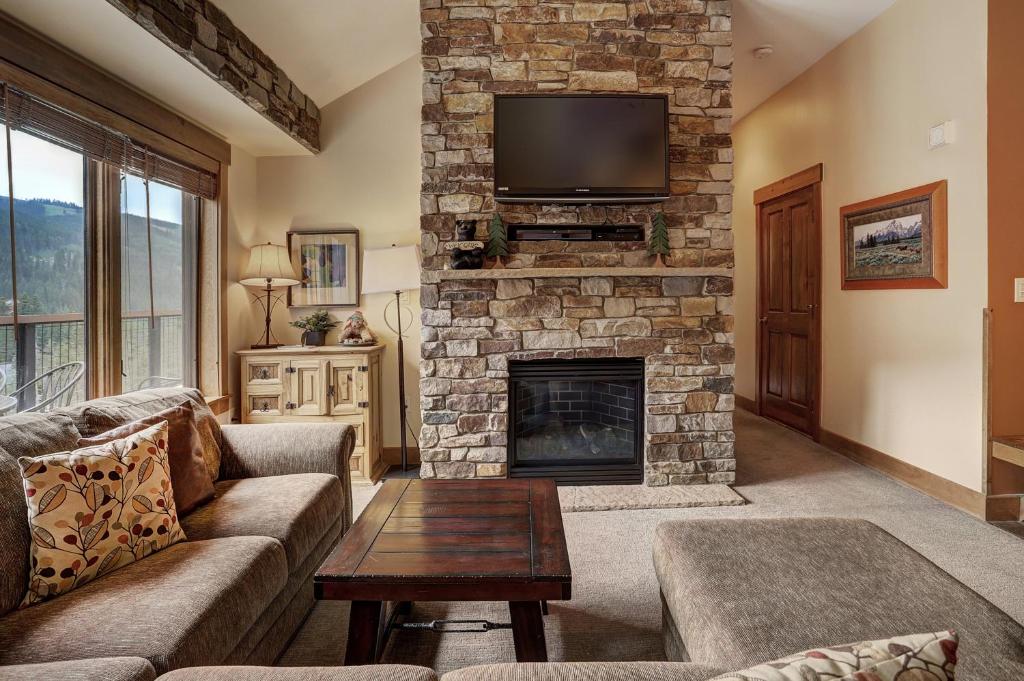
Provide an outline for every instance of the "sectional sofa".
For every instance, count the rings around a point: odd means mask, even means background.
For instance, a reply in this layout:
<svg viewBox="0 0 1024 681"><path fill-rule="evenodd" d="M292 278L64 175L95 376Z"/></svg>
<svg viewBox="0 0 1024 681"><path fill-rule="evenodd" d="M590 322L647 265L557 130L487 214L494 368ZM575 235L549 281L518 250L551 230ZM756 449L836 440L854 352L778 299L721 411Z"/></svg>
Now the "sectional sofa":
<svg viewBox="0 0 1024 681"><path fill-rule="evenodd" d="M335 424L228 425L212 430L221 450L221 471L215 498L180 521L188 539L51 601L20 610L16 609L27 588L29 536L18 456L34 456L75 449L77 440L191 400L199 420L214 418L201 395L195 390L163 388L92 401L49 414L21 414L0 418L0 631L0 678L143 679L181 667L230 664L269 665L277 659L313 605L312 574L351 524L351 489L348 463L355 440L350 426ZM46 669L20 666L47 663Z"/></svg>
<svg viewBox="0 0 1024 681"><path fill-rule="evenodd" d="M216 499L182 520L188 540L53 600L24 610L15 609L25 591L28 536L20 474L14 457L74 449L77 439L191 399L202 418L213 418L198 392L164 388L90 402L55 414L0 417L0 644L0 681L59 678L77 681L263 681L438 681L433 670L407 666L271 668L312 605L312 573L352 522L348 461L354 438L348 426L324 424L224 426L219 436L223 459ZM1024 680L1024 627L892 535L866 521L827 518L690 520L664 523L656 531L654 564L662 591L666 662L499 664L467 668L445 674L442 681L701 681L810 648L953 628L961 635L957 678L964 681Z"/></svg>

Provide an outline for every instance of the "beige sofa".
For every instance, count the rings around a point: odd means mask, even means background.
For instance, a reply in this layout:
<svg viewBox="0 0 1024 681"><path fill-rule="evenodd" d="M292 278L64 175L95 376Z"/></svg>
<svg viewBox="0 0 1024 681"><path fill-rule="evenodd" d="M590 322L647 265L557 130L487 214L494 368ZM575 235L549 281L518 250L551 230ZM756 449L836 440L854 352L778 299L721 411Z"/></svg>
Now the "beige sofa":
<svg viewBox="0 0 1024 681"><path fill-rule="evenodd" d="M222 463L215 499L181 520L188 540L43 604L20 610L16 608L26 590L29 537L21 479L16 458L74 449L78 437L95 435L114 421L125 423L191 399L202 418L213 418L199 392L165 387L94 401L47 415L25 414L0 418L0 629L0 678L111 679L133 681L183 667L231 664L270 665L276 660L313 605L312 574L351 524L351 493L348 462L355 441L351 428L341 424L225 425L221 433ZM19 667L31 663L48 663L44 668Z"/></svg>

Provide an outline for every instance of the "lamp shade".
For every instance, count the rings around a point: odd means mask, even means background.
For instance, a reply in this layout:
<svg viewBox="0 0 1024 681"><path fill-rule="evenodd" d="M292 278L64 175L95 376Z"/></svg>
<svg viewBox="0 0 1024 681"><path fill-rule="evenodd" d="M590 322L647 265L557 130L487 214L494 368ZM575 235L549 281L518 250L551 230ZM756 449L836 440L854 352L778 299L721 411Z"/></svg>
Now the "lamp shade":
<svg viewBox="0 0 1024 681"><path fill-rule="evenodd" d="M255 246L250 249L249 262L240 281L242 285L264 287L268 286L275 288L297 285L299 281L291 262L288 250L284 246L268 243Z"/></svg>
<svg viewBox="0 0 1024 681"><path fill-rule="evenodd" d="M419 245L403 246L393 246L388 248L368 249L363 251L361 293L391 292L416 289L420 287L420 272Z"/></svg>

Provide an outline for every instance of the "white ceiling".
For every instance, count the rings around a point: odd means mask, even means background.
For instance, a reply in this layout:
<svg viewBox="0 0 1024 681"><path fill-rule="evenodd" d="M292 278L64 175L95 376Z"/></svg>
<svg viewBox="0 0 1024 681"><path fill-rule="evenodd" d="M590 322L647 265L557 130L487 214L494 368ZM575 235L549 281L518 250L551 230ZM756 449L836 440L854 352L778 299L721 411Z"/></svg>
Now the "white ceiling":
<svg viewBox="0 0 1024 681"><path fill-rule="evenodd" d="M0 0L1 10L256 156L307 155L308 151L104 0ZM216 0L216 4L321 107L419 53L418 0ZM740 119L893 4L896 0L734 0L735 79L733 96L736 119ZM772 44L776 53L764 61L754 60L751 50L763 44Z"/></svg>
<svg viewBox="0 0 1024 681"><path fill-rule="evenodd" d="M215 0L215 4L227 14L237 26L283 69L296 84L321 107L419 53L420 49L419 0L301 0L297 3L286 0Z"/></svg>
<svg viewBox="0 0 1024 681"><path fill-rule="evenodd" d="M0 0L0 9L54 41L206 128L257 156L309 155L308 151L275 125L263 117L104 0Z"/></svg>
<svg viewBox="0 0 1024 681"><path fill-rule="evenodd" d="M735 120L743 117L892 5L896 0L734 0L733 28L735 53L733 103ZM755 60L751 51L764 44L772 44L775 54L764 60Z"/></svg>

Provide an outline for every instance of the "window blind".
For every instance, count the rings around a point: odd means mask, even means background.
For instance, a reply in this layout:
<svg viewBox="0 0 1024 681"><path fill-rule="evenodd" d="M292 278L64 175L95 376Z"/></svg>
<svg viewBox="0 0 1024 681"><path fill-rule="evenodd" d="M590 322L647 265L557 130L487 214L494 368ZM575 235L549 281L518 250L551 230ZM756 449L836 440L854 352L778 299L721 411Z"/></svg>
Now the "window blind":
<svg viewBox="0 0 1024 681"><path fill-rule="evenodd" d="M80 153L91 159L110 164L127 172L149 178L207 199L217 199L218 179L216 175L153 152L121 133L84 118L12 86L6 83L0 92L0 122L10 126L11 130L24 132Z"/></svg>

